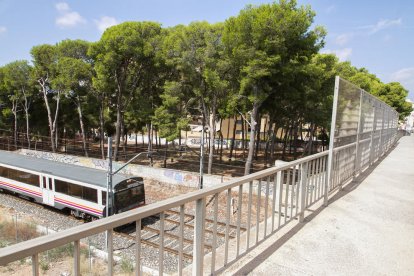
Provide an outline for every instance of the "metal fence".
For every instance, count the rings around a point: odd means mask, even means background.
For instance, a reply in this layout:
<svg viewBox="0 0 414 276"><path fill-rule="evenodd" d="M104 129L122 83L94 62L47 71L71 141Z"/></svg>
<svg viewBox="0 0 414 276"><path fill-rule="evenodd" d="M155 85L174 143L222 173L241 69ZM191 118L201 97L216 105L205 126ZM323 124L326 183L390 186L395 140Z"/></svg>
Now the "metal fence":
<svg viewBox="0 0 414 276"><path fill-rule="evenodd" d="M117 274L114 268L114 246L112 240L115 228L130 223L135 223L135 250L134 265L136 275L141 275L147 262L144 252L145 246L142 226L149 217L156 218L160 231L157 238L156 258L150 261L157 263L158 274L169 273L201 275L206 274L216 274L248 252L258 244L288 224L295 221L303 222L308 207L323 200L327 203L329 195L354 177L388 151L398 138L396 125L398 114L388 106L348 82L337 77L335 89L331 143L330 150L287 163L279 167L274 167L209 188L196 191L133 210L79 226L47 236L0 249L0 266L29 256L32 260L33 275L39 275L39 253L70 243L73 245L73 275L81 275L80 251L82 240L105 231L108 237L108 255L105 273L109 275ZM174 272L166 269L167 244L166 237L173 232L177 233L178 263ZM172 213L178 218L174 227L171 223ZM189 249L184 243L188 240L193 241ZM191 222L186 219L187 214L193 214ZM192 259L186 262L185 257ZM190 223L192 231L188 231Z"/></svg>
<svg viewBox="0 0 414 276"><path fill-rule="evenodd" d="M339 77L336 77L335 84L332 119L330 143L329 156L329 176L331 189L342 185L357 175L378 159L382 155L387 152L395 141L398 135L398 120L399 114L391 107L355 85Z"/></svg>

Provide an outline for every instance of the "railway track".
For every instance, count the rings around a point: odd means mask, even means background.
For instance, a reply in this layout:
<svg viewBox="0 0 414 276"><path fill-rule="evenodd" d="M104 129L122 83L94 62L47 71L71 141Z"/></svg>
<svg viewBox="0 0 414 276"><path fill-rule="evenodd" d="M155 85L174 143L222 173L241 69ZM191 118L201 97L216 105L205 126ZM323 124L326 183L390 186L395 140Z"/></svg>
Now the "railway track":
<svg viewBox="0 0 414 276"><path fill-rule="evenodd" d="M163 247L165 251L176 256L180 255L179 248L180 237L178 234L180 222L180 213L173 210L169 210L165 212L164 223L164 240ZM153 216L143 220L143 226L141 229L141 243L156 249L160 249L160 243L159 216ZM194 227L193 223L194 219L194 215L185 213L183 228L184 233L182 241L183 241L183 257L188 260L191 261L193 257L192 253L193 249L193 231ZM225 232L227 224L223 222L217 221L217 232L216 230L217 240L216 245L217 247L224 243L226 234ZM127 239L135 240L136 232L135 225L129 225L116 233ZM229 224L229 228L233 233L229 233L229 238L235 238L236 236L235 231L239 228L235 225ZM213 250L213 246L206 241L205 241L204 245L205 255ZM213 231L208 224L205 228L205 232L210 234L212 239ZM206 223L213 225L215 220L205 219ZM242 232L246 230L244 227L240 227L240 231Z"/></svg>

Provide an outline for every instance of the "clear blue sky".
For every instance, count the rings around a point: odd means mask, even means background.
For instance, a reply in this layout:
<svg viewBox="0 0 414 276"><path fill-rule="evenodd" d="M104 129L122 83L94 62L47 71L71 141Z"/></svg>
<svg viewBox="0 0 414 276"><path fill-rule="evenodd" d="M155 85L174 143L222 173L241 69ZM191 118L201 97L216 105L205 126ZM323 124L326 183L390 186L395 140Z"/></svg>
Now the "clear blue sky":
<svg viewBox="0 0 414 276"><path fill-rule="evenodd" d="M222 21L235 14L247 4L256 4L272 1L248 0L210 0L206 1L184 0L110 0L77 0L73 1L29 0L0 0L0 66L12 61L20 59L30 60L30 50L32 46L45 43L53 44L67 38L97 41L105 27L125 21L133 21L150 20L159 22L166 26L172 26L178 24L187 24L192 21L205 20L212 22ZM369 0L299 0L299 4L311 5L316 12L315 24L325 26L328 32L324 52L334 52L343 60L348 60L357 67L364 67L376 75L384 82L399 81L410 91L409 97L414 101L414 2L410 0L377 1Z"/></svg>

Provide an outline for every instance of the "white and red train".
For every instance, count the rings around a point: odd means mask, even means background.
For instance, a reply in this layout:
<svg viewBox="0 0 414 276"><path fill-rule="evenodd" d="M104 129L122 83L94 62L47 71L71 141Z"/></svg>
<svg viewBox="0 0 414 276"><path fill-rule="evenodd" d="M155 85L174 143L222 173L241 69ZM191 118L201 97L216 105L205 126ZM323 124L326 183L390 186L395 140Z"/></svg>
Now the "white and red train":
<svg viewBox="0 0 414 276"><path fill-rule="evenodd" d="M85 218L100 218L106 216L106 195L107 191L106 182L106 172L100 170L31 157L4 151L0 151L0 190L6 190L28 199L59 209L70 209L72 214L78 217ZM112 180L113 184L114 197L113 201L114 205L112 213L120 213L140 206L145 205L145 195L143 177L128 177L120 175L115 175Z"/></svg>

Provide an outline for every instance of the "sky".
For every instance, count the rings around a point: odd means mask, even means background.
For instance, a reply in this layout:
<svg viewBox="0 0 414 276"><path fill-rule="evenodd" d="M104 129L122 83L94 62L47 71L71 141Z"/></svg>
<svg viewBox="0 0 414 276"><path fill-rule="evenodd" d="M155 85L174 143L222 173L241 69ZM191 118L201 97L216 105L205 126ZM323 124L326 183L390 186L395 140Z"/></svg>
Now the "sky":
<svg viewBox="0 0 414 276"><path fill-rule="evenodd" d="M31 0L0 0L0 66L16 60L31 60L30 50L33 46L46 43L54 44L64 39L83 39L89 41L97 41L106 28L125 21L158 21L165 27L205 20L212 23L223 21L229 17L234 16L249 3L255 5L272 1L260 0L210 0L206 1L184 0L75 0L71 1ZM310 5L316 13L314 25L324 26L328 32L322 52L335 54L343 61L349 61L358 68L364 67L381 79L385 83L398 80L409 92L409 98L414 101L414 0L395 0L391 1L379 0L298 0L298 5Z"/></svg>

